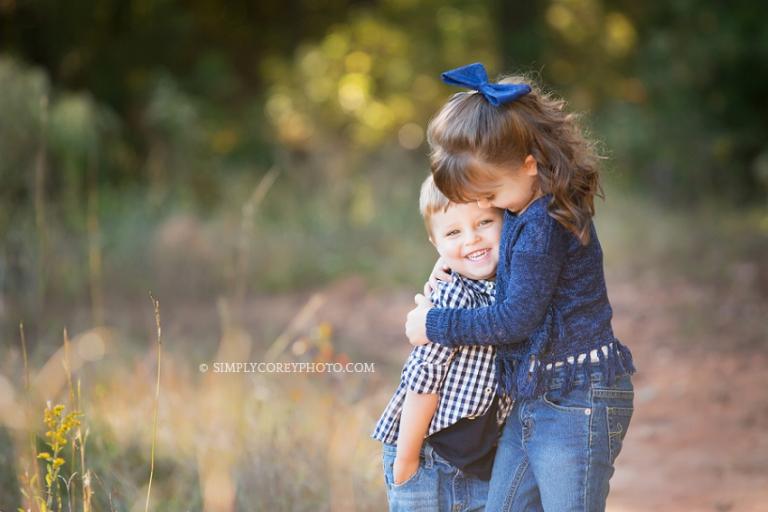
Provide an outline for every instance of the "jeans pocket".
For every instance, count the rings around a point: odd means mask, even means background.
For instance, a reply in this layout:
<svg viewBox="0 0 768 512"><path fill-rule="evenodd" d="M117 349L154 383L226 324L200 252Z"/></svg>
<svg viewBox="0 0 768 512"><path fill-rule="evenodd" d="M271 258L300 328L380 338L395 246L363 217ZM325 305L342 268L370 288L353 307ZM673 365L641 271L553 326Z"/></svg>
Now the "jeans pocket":
<svg viewBox="0 0 768 512"><path fill-rule="evenodd" d="M428 466L421 458L417 472L402 483L394 484L392 476L392 465L390 465L389 481L387 488L387 498L390 512L440 512L440 498L439 479L435 465Z"/></svg>
<svg viewBox="0 0 768 512"><path fill-rule="evenodd" d="M544 393L541 398L542 402L549 407L557 411L584 415L587 411L591 411L592 402L587 391L576 388L565 394L559 389L551 390Z"/></svg>
<svg viewBox="0 0 768 512"><path fill-rule="evenodd" d="M419 464L415 473L401 483L395 483L394 474L394 464L395 458L394 454L385 454L383 457L383 466L385 482L386 486L395 489L400 489L416 480L422 471L424 464L422 457L420 457Z"/></svg>
<svg viewBox="0 0 768 512"><path fill-rule="evenodd" d="M421 474L423 469L423 465L420 461L419 467L418 465L416 472L404 481L400 483L394 483L394 477L392 480L392 489L402 489L408 486L416 481Z"/></svg>
<svg viewBox="0 0 768 512"><path fill-rule="evenodd" d="M623 441L630 423L633 412L633 407L606 407L607 426L609 442L609 458L612 465L622 448Z"/></svg>

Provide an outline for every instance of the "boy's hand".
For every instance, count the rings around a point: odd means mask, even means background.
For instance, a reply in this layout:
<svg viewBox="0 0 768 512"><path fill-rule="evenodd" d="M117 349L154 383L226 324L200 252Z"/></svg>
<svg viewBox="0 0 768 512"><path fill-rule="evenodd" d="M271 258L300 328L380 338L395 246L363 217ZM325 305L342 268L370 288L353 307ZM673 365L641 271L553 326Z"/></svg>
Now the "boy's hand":
<svg viewBox="0 0 768 512"><path fill-rule="evenodd" d="M447 272L451 269L444 262L443 257L437 259L437 261L427 282L424 286L424 295L429 297L433 290L437 289L437 282L440 281L450 282L453 278L452 274Z"/></svg>
<svg viewBox="0 0 768 512"><path fill-rule="evenodd" d="M393 476L394 484L399 485L405 482L416 474L419 466L419 459L418 455L414 458L407 458L396 455L393 465Z"/></svg>
<svg viewBox="0 0 768 512"><path fill-rule="evenodd" d="M407 316L407 320L405 325L406 335L413 346L418 346L423 345L429 342L426 333L426 319L428 311L434 306L427 298L420 294L416 294L415 299L417 307L410 311Z"/></svg>

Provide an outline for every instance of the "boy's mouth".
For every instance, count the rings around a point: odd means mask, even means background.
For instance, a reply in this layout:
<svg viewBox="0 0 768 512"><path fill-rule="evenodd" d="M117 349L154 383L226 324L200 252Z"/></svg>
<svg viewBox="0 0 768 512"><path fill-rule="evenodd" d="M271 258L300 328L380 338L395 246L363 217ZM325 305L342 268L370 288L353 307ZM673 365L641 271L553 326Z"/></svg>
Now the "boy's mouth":
<svg viewBox="0 0 768 512"><path fill-rule="evenodd" d="M472 261L476 261L480 260L484 257L489 253L490 253L491 249L485 248L487 249L481 249L470 253L465 256L468 259Z"/></svg>

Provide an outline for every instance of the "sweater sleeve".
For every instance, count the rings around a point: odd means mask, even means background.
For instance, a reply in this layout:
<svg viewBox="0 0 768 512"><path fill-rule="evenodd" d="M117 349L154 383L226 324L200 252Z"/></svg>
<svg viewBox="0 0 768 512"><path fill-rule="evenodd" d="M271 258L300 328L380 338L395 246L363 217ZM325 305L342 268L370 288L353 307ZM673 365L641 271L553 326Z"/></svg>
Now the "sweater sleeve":
<svg viewBox="0 0 768 512"><path fill-rule="evenodd" d="M524 230L509 257L508 274L504 300L487 307L472 309L433 308L428 312L426 323L427 338L432 342L447 346L468 345L495 345L521 342L528 338L543 321L548 306L553 298L566 253L566 236L560 226L552 225L557 221L551 220Z"/></svg>

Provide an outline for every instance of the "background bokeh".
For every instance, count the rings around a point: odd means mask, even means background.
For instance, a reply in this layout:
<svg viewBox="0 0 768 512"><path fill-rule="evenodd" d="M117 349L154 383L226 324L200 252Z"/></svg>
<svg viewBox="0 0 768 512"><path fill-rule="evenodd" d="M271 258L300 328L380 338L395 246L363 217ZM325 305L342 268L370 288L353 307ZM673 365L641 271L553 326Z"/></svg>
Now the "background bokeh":
<svg viewBox="0 0 768 512"><path fill-rule="evenodd" d="M435 258L417 211L418 185L428 172L425 128L430 117L455 89L440 83L440 71L481 60L493 76L524 72L566 99L603 152L606 201L598 201L596 221L604 249L617 335L637 353L637 411L613 483L610 510L756 510L768 500L768 396L765 392L768 339L768 63L768 6L756 2L557 0L531 2L428 0L233 2L155 0L0 0L0 511L34 506L35 472L45 473L45 460L33 463L34 451L45 449L45 401L83 411L80 441L66 445L62 475L75 475L61 492L74 510L143 510L152 463L152 510L383 510L386 506L377 444L367 437L394 387L409 348L401 330L414 293L420 290ZM213 361L374 362L376 372L333 374L216 374ZM150 291L160 304L162 359L158 361L156 317ZM156 371L161 369L158 416L153 434Z"/></svg>

